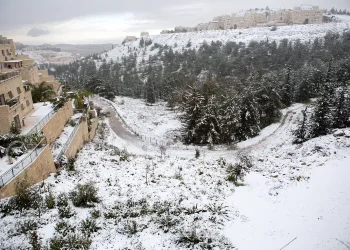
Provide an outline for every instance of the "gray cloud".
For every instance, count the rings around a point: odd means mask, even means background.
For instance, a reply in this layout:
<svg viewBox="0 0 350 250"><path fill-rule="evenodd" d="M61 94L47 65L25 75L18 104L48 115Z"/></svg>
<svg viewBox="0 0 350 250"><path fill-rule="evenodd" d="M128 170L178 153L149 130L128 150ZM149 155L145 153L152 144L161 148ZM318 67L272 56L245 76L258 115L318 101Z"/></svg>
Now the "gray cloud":
<svg viewBox="0 0 350 250"><path fill-rule="evenodd" d="M349 0L266 0L214 0L127 0L62 0L58 1L38 0L0 0L1 4L0 27L1 32L9 37L16 31L22 30L34 26L39 27L44 25L50 27L50 23L58 23L74 19L78 19L84 17L97 17L103 15L121 15L127 13L131 13L135 20L151 20L155 22L140 24L136 23L126 31L129 32L138 32L142 30L154 30L171 29L177 26L194 26L199 23L209 21L215 16L239 11L243 9L258 8L264 8L268 6L271 8L292 8L295 6L306 3L314 5L318 5L322 8L328 8L334 7L338 9L350 8L350 4ZM34 32L34 36L43 35L39 32Z"/></svg>
<svg viewBox="0 0 350 250"><path fill-rule="evenodd" d="M36 37L48 34L50 33L48 29L45 27L39 27L37 26L32 28L28 31L27 35L32 37Z"/></svg>

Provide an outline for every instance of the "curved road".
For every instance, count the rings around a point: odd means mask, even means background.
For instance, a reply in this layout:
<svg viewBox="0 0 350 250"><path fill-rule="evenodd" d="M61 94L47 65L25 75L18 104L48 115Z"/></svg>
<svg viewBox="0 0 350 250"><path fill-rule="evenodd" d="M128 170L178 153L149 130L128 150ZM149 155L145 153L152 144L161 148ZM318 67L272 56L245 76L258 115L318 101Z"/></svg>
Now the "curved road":
<svg viewBox="0 0 350 250"><path fill-rule="evenodd" d="M283 140L283 134L288 133L292 122L296 122L299 112L306 107L303 105L299 104L295 107L290 109L284 116L280 125L275 131L263 138L258 142L253 144L246 147L240 148L237 150L211 151L212 153L216 154L220 154L231 151L249 153L253 150L266 147L272 144L277 140ZM113 132L121 138L126 141L141 149L142 147L141 143L143 143L136 135L131 132L119 117L117 113L110 103L103 98L99 97L93 97L92 100L96 105L101 107L104 112L110 112L109 120L109 124ZM190 150L180 149L181 152L189 151ZM178 151L173 149L172 149L172 151Z"/></svg>

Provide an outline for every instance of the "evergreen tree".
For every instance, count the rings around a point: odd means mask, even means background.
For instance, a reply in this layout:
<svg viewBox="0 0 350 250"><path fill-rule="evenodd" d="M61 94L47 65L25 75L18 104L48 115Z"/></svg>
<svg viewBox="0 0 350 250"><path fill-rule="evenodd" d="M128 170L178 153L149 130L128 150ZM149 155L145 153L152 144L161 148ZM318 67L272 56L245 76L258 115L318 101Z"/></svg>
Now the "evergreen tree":
<svg viewBox="0 0 350 250"><path fill-rule="evenodd" d="M191 87L189 92L186 93L184 97L184 102L183 100L182 106L185 112L183 116L182 115L183 128L184 126L183 133L183 137L184 141L186 144L195 143L199 141L200 141L200 135L198 135L196 130L197 124L201 118L202 116L202 110L203 106L204 98L198 91L195 87Z"/></svg>
<svg viewBox="0 0 350 250"><path fill-rule="evenodd" d="M302 112L303 117L299 124L297 129L294 131L293 132L294 137L293 143L302 143L308 139L309 135L309 126L308 122L307 111L308 107L306 107Z"/></svg>

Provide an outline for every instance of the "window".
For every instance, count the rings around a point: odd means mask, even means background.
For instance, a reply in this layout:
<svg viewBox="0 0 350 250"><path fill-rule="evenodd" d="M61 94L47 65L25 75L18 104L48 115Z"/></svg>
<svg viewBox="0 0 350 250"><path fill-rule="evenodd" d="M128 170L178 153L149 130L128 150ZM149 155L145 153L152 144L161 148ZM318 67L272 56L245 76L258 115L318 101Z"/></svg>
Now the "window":
<svg viewBox="0 0 350 250"><path fill-rule="evenodd" d="M5 52L6 51L2 50L2 55L5 56Z"/></svg>
<svg viewBox="0 0 350 250"><path fill-rule="evenodd" d="M12 100L13 96L13 95L11 91L9 91L8 94L9 98L11 98Z"/></svg>
<svg viewBox="0 0 350 250"><path fill-rule="evenodd" d="M21 106L22 112L25 108L23 104L22 103Z"/></svg>
<svg viewBox="0 0 350 250"><path fill-rule="evenodd" d="M30 106L30 104L29 100L26 100L26 105L29 106Z"/></svg>
<svg viewBox="0 0 350 250"><path fill-rule="evenodd" d="M20 87L17 87L17 93L20 94L21 92L21 91Z"/></svg>

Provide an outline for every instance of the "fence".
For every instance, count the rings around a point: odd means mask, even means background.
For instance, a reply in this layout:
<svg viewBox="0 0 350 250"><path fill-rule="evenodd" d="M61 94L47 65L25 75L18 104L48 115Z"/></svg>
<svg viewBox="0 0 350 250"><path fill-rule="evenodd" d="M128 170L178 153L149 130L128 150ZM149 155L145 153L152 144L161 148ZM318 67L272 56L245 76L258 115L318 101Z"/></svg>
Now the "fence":
<svg viewBox="0 0 350 250"><path fill-rule="evenodd" d="M14 177L30 165L44 149L46 144L46 139L45 137L42 141L37 144L33 150L20 161L13 166L3 174L0 177L0 187L4 186L6 184L11 181Z"/></svg>
<svg viewBox="0 0 350 250"><path fill-rule="evenodd" d="M59 153L55 158L55 161L58 162L59 162L61 158L65 153L67 149L71 143L77 131L78 130L82 120L83 116L86 115L90 107L89 105L85 111L84 109L84 113L80 116L79 120L75 126L73 130L67 139L66 143L63 146Z"/></svg>
<svg viewBox="0 0 350 250"><path fill-rule="evenodd" d="M56 109L57 106L55 106L52 111L49 112L51 113L49 113L41 120L40 121L37 125L30 130L27 134L28 135L40 132L42 129L46 124L54 115L57 112Z"/></svg>

